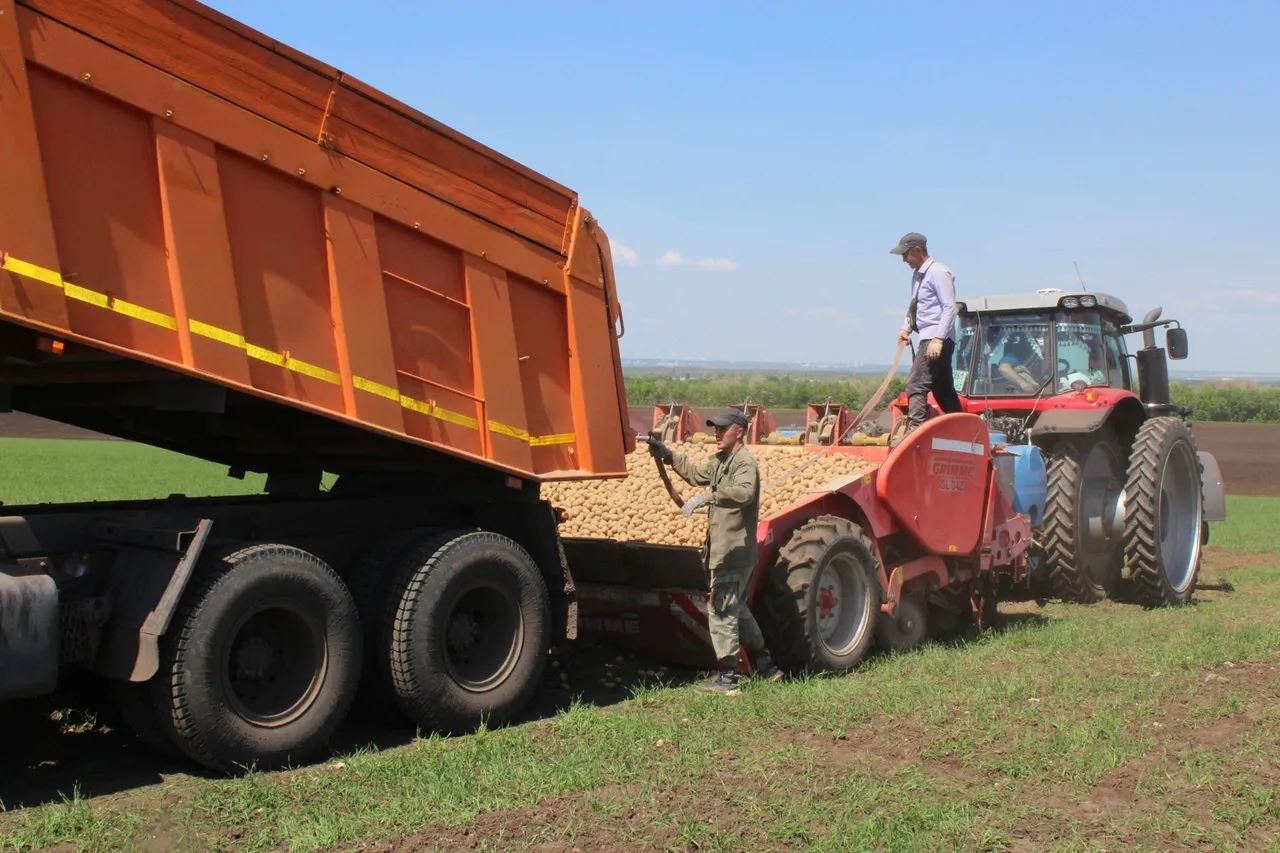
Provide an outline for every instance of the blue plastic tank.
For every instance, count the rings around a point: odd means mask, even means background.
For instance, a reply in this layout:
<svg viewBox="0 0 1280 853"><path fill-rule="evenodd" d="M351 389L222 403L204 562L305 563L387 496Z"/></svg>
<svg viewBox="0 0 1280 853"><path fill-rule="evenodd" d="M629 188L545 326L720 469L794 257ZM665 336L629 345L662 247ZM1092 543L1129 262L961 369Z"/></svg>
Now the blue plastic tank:
<svg viewBox="0 0 1280 853"><path fill-rule="evenodd" d="M1015 511L1029 516L1034 527L1039 527L1047 499L1047 470L1039 447L1032 445L1007 445L1005 448L1011 456L1002 458L1012 460L1012 467L1011 503Z"/></svg>

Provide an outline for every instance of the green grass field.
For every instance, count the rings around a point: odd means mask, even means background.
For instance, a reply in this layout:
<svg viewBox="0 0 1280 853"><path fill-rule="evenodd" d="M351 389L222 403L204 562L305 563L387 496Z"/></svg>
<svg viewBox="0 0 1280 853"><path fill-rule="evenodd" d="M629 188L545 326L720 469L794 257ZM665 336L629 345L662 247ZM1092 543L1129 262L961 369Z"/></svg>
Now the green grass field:
<svg viewBox="0 0 1280 853"><path fill-rule="evenodd" d="M1171 849L1280 850L1280 617L1280 498L1230 498L1228 522L1215 527L1195 605L1155 612L1109 602L1095 607L1005 605L1008 627L905 655L873 657L857 674L751 687L733 700L650 682L636 684L629 700L602 709L581 701L545 720L459 738L411 737L403 746L352 748L314 767L234 779L143 773L149 781L83 797L70 783L47 803L0 813L0 850L357 850L385 844L384 850L805 850L1150 851ZM223 490L219 470L129 448L77 449L76 470L48 479L39 443L0 443L0 497L8 503L47 500ZM126 765L139 761L132 747L116 746ZM0 773L36 772L0 765Z"/></svg>

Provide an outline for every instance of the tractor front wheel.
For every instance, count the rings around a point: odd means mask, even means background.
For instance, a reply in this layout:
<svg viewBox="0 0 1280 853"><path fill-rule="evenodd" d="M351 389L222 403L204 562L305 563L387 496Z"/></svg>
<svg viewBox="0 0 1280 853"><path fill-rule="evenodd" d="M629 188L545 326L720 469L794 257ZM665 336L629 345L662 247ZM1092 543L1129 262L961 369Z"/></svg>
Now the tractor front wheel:
<svg viewBox="0 0 1280 853"><path fill-rule="evenodd" d="M1131 576L1142 599L1149 605L1181 605L1190 602L1198 579L1204 535L1202 474L1195 441L1187 422L1175 417L1158 417L1147 421L1139 430L1129 462L1125 510L1125 550Z"/></svg>

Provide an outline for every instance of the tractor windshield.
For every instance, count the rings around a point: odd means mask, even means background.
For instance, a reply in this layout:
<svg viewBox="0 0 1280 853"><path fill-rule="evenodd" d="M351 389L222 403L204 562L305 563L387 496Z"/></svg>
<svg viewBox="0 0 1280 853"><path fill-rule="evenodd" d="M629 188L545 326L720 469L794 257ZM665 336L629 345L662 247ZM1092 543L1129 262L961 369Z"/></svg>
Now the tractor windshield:
<svg viewBox="0 0 1280 853"><path fill-rule="evenodd" d="M1107 385L1107 373L1100 316L1096 310L1060 312L1056 318L1055 331L1057 362L1057 391L1062 392L1069 390L1074 383L1082 382L1086 386Z"/></svg>
<svg viewBox="0 0 1280 853"><path fill-rule="evenodd" d="M1102 317L1097 310L985 314L959 317L953 369L955 386L960 393L970 396L1034 396L1044 387L1044 393L1050 395L1083 386L1111 385L1128 388L1123 342L1113 321Z"/></svg>
<svg viewBox="0 0 1280 853"><path fill-rule="evenodd" d="M1035 395L1043 384L1052 376L1053 361L1048 342L1050 330L1050 316L1039 313L982 315L980 326L976 316L961 317L953 366L953 374L957 390L969 395L982 396L1006 396Z"/></svg>

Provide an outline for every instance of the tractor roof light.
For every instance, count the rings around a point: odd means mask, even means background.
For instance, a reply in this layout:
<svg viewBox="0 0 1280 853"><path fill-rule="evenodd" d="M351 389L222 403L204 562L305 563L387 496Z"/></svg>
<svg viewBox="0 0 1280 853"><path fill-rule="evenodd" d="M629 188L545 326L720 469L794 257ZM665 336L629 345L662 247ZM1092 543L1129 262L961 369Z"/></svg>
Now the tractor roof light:
<svg viewBox="0 0 1280 853"><path fill-rule="evenodd" d="M1080 307L1080 300L1075 297L1069 297L1062 298L1060 305L1067 309L1074 309Z"/></svg>
<svg viewBox="0 0 1280 853"><path fill-rule="evenodd" d="M1079 300L1080 307L1089 308L1095 307L1097 303L1095 298L1092 296L1082 296Z"/></svg>

